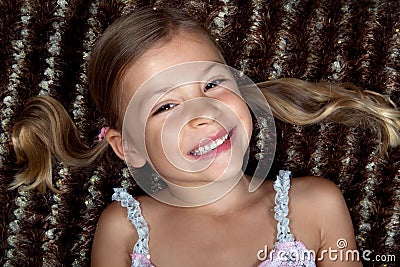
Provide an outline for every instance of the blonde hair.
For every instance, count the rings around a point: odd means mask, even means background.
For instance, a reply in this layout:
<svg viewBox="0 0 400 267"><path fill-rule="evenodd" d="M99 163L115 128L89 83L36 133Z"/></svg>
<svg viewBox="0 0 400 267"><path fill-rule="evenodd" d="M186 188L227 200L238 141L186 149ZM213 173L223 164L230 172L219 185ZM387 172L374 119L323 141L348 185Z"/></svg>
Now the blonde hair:
<svg viewBox="0 0 400 267"><path fill-rule="evenodd" d="M149 48L160 42L168 42L177 31L187 31L206 37L213 42L206 30L198 23L188 16L174 9L164 8L155 10L148 8L136 11L131 15L119 19L106 30L92 51L88 69L89 90L99 111L112 129L122 130L122 118L119 106L121 94L120 83L126 69ZM350 85L337 85L305 82L297 79L282 79L260 83L259 85L269 103L276 118L294 124L303 125L312 124L325 119L350 125L365 123L374 128L377 135L382 141L382 152L386 151L388 145L395 146L400 143L399 131L400 127L399 119L400 113L393 103L385 97L374 92L364 91ZM13 130L12 139L18 163L23 165L23 170L16 177L10 188L26 185L25 189L36 189L43 193L47 187L57 192L52 182L52 167L54 159L61 161L64 166L82 167L92 164L108 147L104 140L91 148L81 140L77 129L63 106L52 97L38 96L28 102Z"/></svg>
<svg viewBox="0 0 400 267"><path fill-rule="evenodd" d="M353 84L347 83L338 84L322 82L318 83L307 82L299 79L289 78L283 78L275 80L263 82L258 84L269 104L274 115L274 117L285 122L297 125L308 125L317 123L323 120L328 120L333 122L355 127L359 126L373 131L380 143L380 154L385 153L390 145L393 147L400 145L400 112L395 103L390 98L369 90L363 90Z"/></svg>
<svg viewBox="0 0 400 267"><path fill-rule="evenodd" d="M20 119L13 128L12 136L12 140L17 159L17 164L25 164L23 171L16 175L15 179L11 186L12 190L13 189L27 183L31 183L25 187L26 190L37 188L39 192L44 192L48 186L54 193L59 191L53 186L52 179L52 168L53 157L62 162L67 166L81 167L88 166L99 157L107 146L107 142L101 142L92 148L86 145L79 136L78 130L63 106L54 98L46 96L40 96L30 99L27 103L25 110L21 114Z"/></svg>

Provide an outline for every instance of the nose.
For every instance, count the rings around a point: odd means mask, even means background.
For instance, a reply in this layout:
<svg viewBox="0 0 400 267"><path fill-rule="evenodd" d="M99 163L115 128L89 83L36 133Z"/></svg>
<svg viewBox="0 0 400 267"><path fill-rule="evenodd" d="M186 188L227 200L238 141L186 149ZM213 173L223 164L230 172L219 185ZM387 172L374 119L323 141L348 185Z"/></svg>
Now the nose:
<svg viewBox="0 0 400 267"><path fill-rule="evenodd" d="M218 100L206 97L199 97L185 102L182 106L182 111L185 115L183 116L190 127L197 128L206 126L211 125L220 119L222 107Z"/></svg>
<svg viewBox="0 0 400 267"><path fill-rule="evenodd" d="M194 128L197 128L207 126L214 123L215 121L215 119L211 117L201 116L194 118L189 121L188 125Z"/></svg>

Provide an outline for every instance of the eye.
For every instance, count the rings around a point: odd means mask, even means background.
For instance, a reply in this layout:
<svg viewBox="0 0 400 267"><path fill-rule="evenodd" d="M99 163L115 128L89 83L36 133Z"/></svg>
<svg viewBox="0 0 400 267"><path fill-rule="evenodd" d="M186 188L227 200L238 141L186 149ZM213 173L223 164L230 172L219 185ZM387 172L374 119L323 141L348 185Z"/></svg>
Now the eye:
<svg viewBox="0 0 400 267"><path fill-rule="evenodd" d="M205 86L204 91L207 91L217 86L226 80L227 79L216 79L212 81L207 83Z"/></svg>
<svg viewBox="0 0 400 267"><path fill-rule="evenodd" d="M158 108L153 114L153 115L157 115L158 114L166 111L176 106L176 104L172 103L168 103L166 104L165 104Z"/></svg>

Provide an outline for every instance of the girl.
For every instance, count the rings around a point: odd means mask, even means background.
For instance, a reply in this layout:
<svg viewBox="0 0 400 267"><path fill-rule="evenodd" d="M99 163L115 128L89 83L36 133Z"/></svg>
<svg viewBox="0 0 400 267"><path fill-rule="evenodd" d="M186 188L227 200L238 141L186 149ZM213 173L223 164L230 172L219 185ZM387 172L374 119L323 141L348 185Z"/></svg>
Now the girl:
<svg viewBox="0 0 400 267"><path fill-rule="evenodd" d="M205 82L176 85L169 83L182 76L182 66L194 66L197 74L205 62L219 64L225 63L222 55L206 31L192 19L176 10L144 8L118 20L105 31L92 52L88 71L90 91L109 128L103 131L105 139L92 149L83 145L76 130L64 109L56 100L46 97L38 97L29 103L23 119L14 126L13 139L16 152L20 160L27 158L29 162L28 168L17 177L13 187L31 183L27 188L38 188L43 191L47 186L54 190L51 181L51 163L51 157L55 156L68 166L82 166L92 163L110 145L116 154L129 165L139 169L149 164L164 179L167 186L153 195L134 198L122 189L115 189L114 200L101 215L93 242L91 266L360 266L351 219L342 195L334 184L323 178L303 177L289 180L289 171L281 171L274 182L266 180L258 190L250 194L248 190L252 178L242 173L242 163L248 144L252 147L254 136L263 139L262 122L258 125L261 129L255 135L251 111L238 93L224 83L226 79L212 76ZM334 85L308 83L294 79L283 79L259 84L276 118L290 123L302 125L314 123L324 119L348 124L361 122L372 128L382 141L382 153L390 146L400 144L400 116L398 110L392 108L390 102L381 96L370 92ZM54 132L41 132L43 119L53 125ZM191 169L193 165L204 164L204 168ZM162 75L172 69L173 76ZM38 147L39 141L46 143ZM184 167L175 165L183 163ZM227 111L233 114L230 118Z"/></svg>

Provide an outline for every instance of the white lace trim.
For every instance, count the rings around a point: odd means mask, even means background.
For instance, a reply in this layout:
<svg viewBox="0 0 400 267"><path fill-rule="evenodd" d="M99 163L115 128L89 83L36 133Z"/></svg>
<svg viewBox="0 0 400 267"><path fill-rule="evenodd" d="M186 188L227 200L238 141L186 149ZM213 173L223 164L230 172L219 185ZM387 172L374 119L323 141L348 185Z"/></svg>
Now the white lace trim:
<svg viewBox="0 0 400 267"><path fill-rule="evenodd" d="M121 206L127 208L128 212L128 219L132 222L136 229L138 235L138 239L134 247L133 253L136 253L148 256L149 254L149 245L148 247L149 239L149 231L147 223L144 218L142 214L140 206L140 202L134 198L127 192L125 188L114 188L114 193L112 197L112 201L119 201L121 204Z"/></svg>
<svg viewBox="0 0 400 267"><path fill-rule="evenodd" d="M294 238L290 231L289 225L289 221L290 221L287 217L289 211L288 207L289 199L288 194L290 187L290 178L291 172L289 171L280 170L276 180L273 185L276 192L275 199L275 205L274 209L275 213L274 217L277 221L277 243L290 242L294 241Z"/></svg>

